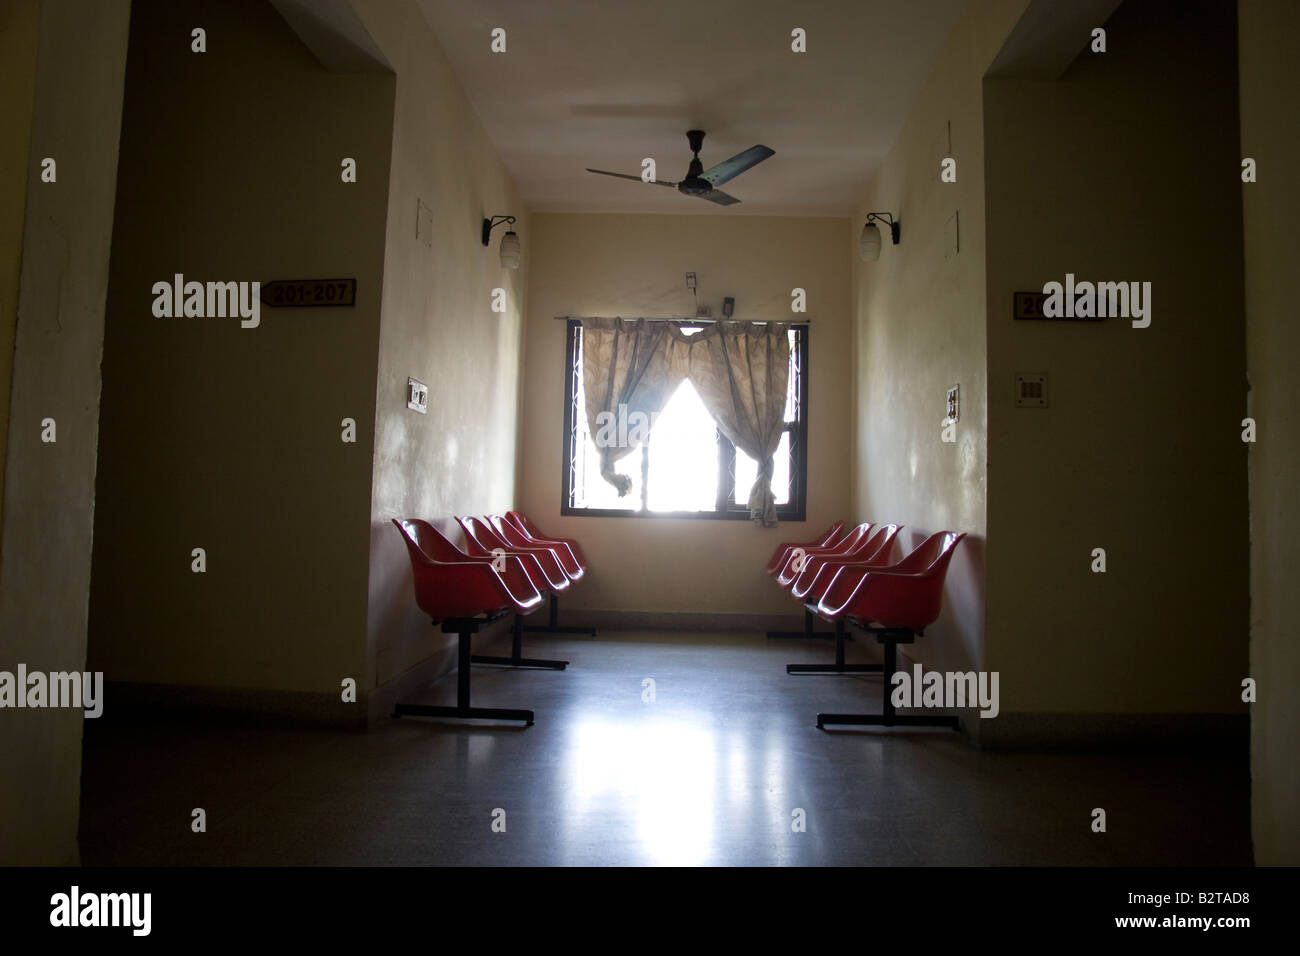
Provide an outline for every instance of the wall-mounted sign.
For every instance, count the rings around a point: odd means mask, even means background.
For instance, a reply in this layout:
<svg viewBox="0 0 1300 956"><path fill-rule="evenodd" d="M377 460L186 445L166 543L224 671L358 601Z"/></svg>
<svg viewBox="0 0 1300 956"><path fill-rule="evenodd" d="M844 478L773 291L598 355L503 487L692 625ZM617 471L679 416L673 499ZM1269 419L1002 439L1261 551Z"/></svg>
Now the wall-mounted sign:
<svg viewBox="0 0 1300 956"><path fill-rule="evenodd" d="M1045 315L1043 307L1048 295L1039 291L1018 291L1013 293L1013 315L1015 320L1074 321L1088 322L1101 321L1104 317L1068 315L1050 316Z"/></svg>
<svg viewBox="0 0 1300 956"><path fill-rule="evenodd" d="M355 306L356 278L328 279L278 280L262 283L260 298L263 303L272 307L306 307Z"/></svg>

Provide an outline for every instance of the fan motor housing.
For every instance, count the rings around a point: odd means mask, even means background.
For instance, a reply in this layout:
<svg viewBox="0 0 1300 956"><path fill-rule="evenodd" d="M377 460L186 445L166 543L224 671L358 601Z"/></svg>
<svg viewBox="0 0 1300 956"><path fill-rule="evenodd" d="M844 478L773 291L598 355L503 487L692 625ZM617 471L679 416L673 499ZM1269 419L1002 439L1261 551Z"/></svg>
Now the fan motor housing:
<svg viewBox="0 0 1300 956"><path fill-rule="evenodd" d="M705 180L696 176L690 176L679 184L678 188L681 193L690 196L702 195L710 192L713 188L712 184Z"/></svg>

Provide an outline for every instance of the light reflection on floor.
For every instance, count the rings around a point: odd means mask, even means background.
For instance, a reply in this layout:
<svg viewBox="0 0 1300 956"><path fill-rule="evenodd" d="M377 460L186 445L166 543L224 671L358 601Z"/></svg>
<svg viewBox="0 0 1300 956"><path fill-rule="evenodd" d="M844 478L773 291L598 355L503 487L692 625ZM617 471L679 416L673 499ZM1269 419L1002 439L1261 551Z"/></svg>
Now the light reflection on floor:
<svg viewBox="0 0 1300 956"><path fill-rule="evenodd" d="M721 753L713 733L682 719L654 719L614 722L595 714L580 718L574 725L565 767L567 811L564 819L581 829L591 814L606 814L615 810L632 815L638 840L648 863L667 865L698 865L711 861L718 765L722 760L744 760L743 752ZM736 782L743 781L743 775L731 775Z"/></svg>

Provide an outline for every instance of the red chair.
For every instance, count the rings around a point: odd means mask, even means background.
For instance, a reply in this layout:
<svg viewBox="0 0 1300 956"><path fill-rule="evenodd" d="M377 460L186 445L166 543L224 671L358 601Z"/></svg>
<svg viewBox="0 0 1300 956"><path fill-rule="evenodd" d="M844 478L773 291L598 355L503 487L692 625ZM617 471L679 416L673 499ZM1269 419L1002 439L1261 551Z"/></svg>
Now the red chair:
<svg viewBox="0 0 1300 956"><path fill-rule="evenodd" d="M800 543L781 543L776 549L766 568L766 572L769 576L773 576L783 568L790 555L796 548L806 550L812 548L826 547L832 544L840 534L844 526L844 521L836 521L817 539L813 541Z"/></svg>
<svg viewBox="0 0 1300 956"><path fill-rule="evenodd" d="M585 571L588 565L577 542L573 539L561 538L555 538L542 534L538 528L520 511L511 511L507 513L507 520L513 523L526 535L536 541L549 544L555 542L564 543L570 550L578 564Z"/></svg>
<svg viewBox="0 0 1300 956"><path fill-rule="evenodd" d="M767 574L775 576L777 584L786 589L796 579L811 556L815 554L830 554L842 548L847 549L862 536L863 527L870 529L871 524L861 525L841 537L839 532L844 531L844 522L837 522L829 527L821 538L824 544L784 544L779 546L767 566ZM767 631L768 639L776 640L795 639L799 637L830 637L829 633L817 633L816 628L816 616L810 611L803 611L803 631Z"/></svg>
<svg viewBox="0 0 1300 956"><path fill-rule="evenodd" d="M494 528L508 540L513 540L510 535L517 533L529 544L545 546L554 550L560 558L568 575L575 582L585 574L588 564L577 542L568 538L557 538L544 535L521 511L509 511L504 519L497 517L492 518ZM548 623L544 625L525 625L525 631L561 634L585 634L596 636L596 628L563 626L558 625L558 598L552 593L549 600Z"/></svg>
<svg viewBox="0 0 1300 956"><path fill-rule="evenodd" d="M889 566L895 538L901 526L894 524L877 526L874 532L850 553L839 556L818 556L810 559L791 590L795 597L805 600L805 613L811 617L814 612L808 609L817 603L819 597L835 578L840 569L845 567L865 569ZM834 630L835 646L835 664L787 664L787 674L823 674L876 673L881 671L881 666L872 664L847 664L845 650L847 635L844 626L838 621Z"/></svg>
<svg viewBox="0 0 1300 956"><path fill-rule="evenodd" d="M882 710L881 714L818 714L817 726L824 729L825 725L878 725L937 726L958 729L957 717L922 715L897 715L891 697L892 677L897 668L896 644L911 643L939 616L946 573L955 549L965 534L944 531L933 534L899 563L885 568L840 568L816 606L817 615L836 623L838 629L848 622L875 636L884 647L884 663L881 669L884 679Z"/></svg>
<svg viewBox="0 0 1300 956"><path fill-rule="evenodd" d="M503 562L485 561L468 556L425 521L418 519L392 521L401 533L412 564L417 605L436 622L482 615L497 617L511 610L524 615L536 609L543 601L519 557L509 557Z"/></svg>
<svg viewBox="0 0 1300 956"><path fill-rule="evenodd" d="M788 589L801 572L808 561L815 557L845 555L851 554L854 548L859 546L868 536L873 526L869 521L858 525L837 542L828 546L803 549L804 553L799 555L792 551L784 565L776 576L777 583L783 588Z"/></svg>
<svg viewBox="0 0 1300 956"><path fill-rule="evenodd" d="M458 634L457 705L443 706L397 703L394 717L419 716L469 719L520 720L531 726L535 721L532 709L471 707L470 682L472 662L508 663L563 669L567 662L525 660L520 653L518 624L515 631L515 660L472 656L472 637L481 627L513 611L518 616L539 608L542 597L535 587L522 558L509 555L495 560L470 557L429 522L418 519L393 520L407 547L413 573L416 603L444 633Z"/></svg>
<svg viewBox="0 0 1300 956"><path fill-rule="evenodd" d="M565 542L554 539L549 540L534 538L522 530L518 526L501 515L488 515L487 519L496 534L514 547L524 548L533 547L545 547L554 552L568 578L573 582L580 580L585 574L585 568L578 560L571 547Z"/></svg>
<svg viewBox="0 0 1300 956"><path fill-rule="evenodd" d="M875 525L869 536L863 538L842 555L811 555L789 590L796 599L806 600L811 593L813 602L818 600L833 578L837 569L844 566L883 567L889 564L895 538L902 526L895 524Z"/></svg>
<svg viewBox="0 0 1300 956"><path fill-rule="evenodd" d="M871 525L867 523L859 525L843 536L839 537L844 522L836 522L828 531L826 545L782 545L769 563L769 573L775 576L779 585L787 589L802 571L806 563L815 556L842 554L866 537ZM832 636L826 633L818 633L815 629L815 615L810 611L804 611L804 631L768 631L766 636L770 639L797 639ZM776 571L771 570L776 564Z"/></svg>
<svg viewBox="0 0 1300 956"><path fill-rule="evenodd" d="M552 549L539 545L513 546L497 533L488 522L480 518L465 516L456 519L465 532L468 545L467 552L474 557L497 557L500 552L521 557L531 557L541 572L541 577L534 582L541 592L562 592L570 586L570 580L563 568L557 555Z"/></svg>
<svg viewBox="0 0 1300 956"><path fill-rule="evenodd" d="M846 616L856 623L908 629L918 634L938 617L946 571L955 548L965 535L952 532L938 532L931 535L899 563L883 568L858 569L847 567L840 569L818 604L816 612L826 620L835 620Z"/></svg>

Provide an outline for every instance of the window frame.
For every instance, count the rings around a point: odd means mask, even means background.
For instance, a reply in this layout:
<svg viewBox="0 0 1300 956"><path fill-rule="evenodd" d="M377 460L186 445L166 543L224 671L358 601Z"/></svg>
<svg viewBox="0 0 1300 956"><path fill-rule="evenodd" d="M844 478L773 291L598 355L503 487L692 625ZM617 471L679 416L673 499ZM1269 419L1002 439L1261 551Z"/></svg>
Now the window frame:
<svg viewBox="0 0 1300 956"><path fill-rule="evenodd" d="M731 520L751 520L748 505L735 503L735 462L737 448L718 430L718 492L715 511L652 511L647 508L639 509L589 508L573 506L576 477L577 443L580 433L575 413L578 370L575 363L582 320L569 318L566 322L565 372L563 386L563 418L560 449L561 476L560 491L560 512L562 516ZM777 518L782 521L805 521L807 505L809 324L805 321L788 324L795 333L795 362L799 377L796 418L784 428L790 435L791 460L789 502L777 505ZM642 494L646 494L649 462L647 444L641 446ZM686 327L696 324L688 320L673 320Z"/></svg>

